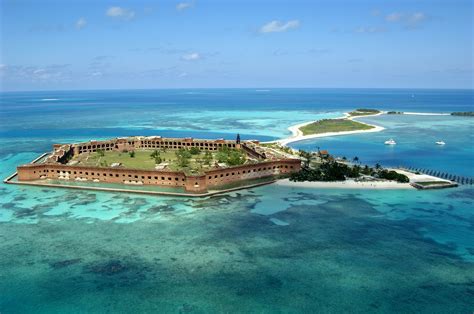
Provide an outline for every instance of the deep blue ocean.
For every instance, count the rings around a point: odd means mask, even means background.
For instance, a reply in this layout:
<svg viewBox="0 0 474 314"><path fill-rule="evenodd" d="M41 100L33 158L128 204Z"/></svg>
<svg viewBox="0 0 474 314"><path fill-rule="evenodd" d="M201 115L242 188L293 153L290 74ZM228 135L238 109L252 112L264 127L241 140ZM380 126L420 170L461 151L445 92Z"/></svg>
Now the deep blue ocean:
<svg viewBox="0 0 474 314"><path fill-rule="evenodd" d="M296 188L273 185L201 199L161 197L2 185L0 192L0 313L235 313L341 313L472 313L474 306L474 189L470 186L438 191L397 190L347 190ZM167 90L16 92L0 93L0 173L3 178L14 172L17 165L28 162L51 148L52 144L131 135L152 135L233 139L239 132L244 139L272 140L289 136L288 126L311 120L338 117L344 112L357 108L436 113L474 110L474 90L342 89L177 89ZM319 147L339 156L359 157L362 163L423 168L474 178L474 118L446 116L383 115L362 120L387 128L382 132L318 139L291 144L296 148L315 150ZM398 142L394 148L382 143L391 137ZM434 144L438 139L447 142L442 148Z"/></svg>

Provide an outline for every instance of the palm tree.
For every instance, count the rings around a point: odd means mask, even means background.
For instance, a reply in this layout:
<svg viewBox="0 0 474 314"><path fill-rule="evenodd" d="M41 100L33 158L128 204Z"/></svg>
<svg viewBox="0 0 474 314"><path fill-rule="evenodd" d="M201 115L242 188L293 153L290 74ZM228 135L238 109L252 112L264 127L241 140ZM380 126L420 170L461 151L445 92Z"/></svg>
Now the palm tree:
<svg viewBox="0 0 474 314"><path fill-rule="evenodd" d="M375 168L377 170L381 169L381 165L378 163L376 163Z"/></svg>
<svg viewBox="0 0 474 314"><path fill-rule="evenodd" d="M353 162L356 163L360 160L359 159L356 155L354 158L353 156Z"/></svg>
<svg viewBox="0 0 474 314"><path fill-rule="evenodd" d="M308 167L311 159L312 154L309 152L303 151L305 150L301 150L300 149L299 154L303 159L304 165L304 167Z"/></svg>

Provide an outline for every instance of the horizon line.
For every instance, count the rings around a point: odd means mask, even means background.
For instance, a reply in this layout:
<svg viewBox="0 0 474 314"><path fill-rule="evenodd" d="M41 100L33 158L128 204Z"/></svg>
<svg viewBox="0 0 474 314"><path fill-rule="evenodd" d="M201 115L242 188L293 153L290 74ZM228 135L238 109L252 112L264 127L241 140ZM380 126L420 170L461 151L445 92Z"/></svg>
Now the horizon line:
<svg viewBox="0 0 474 314"><path fill-rule="evenodd" d="M0 93L32 92L57 92L80 91L133 91L172 90L226 90L224 89L243 90L250 89L266 91L288 89L305 89L326 90L330 89L362 90L366 90L370 89L375 90L457 90L474 91L474 87L470 88L432 87L169 87L165 88L112 88L90 89L67 89L23 90L0 90Z"/></svg>

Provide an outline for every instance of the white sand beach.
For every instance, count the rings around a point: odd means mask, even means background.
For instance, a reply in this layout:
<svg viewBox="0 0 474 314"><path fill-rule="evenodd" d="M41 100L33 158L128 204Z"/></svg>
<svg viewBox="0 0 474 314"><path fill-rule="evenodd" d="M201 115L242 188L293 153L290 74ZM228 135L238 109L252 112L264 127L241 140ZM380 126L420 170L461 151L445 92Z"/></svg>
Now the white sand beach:
<svg viewBox="0 0 474 314"><path fill-rule="evenodd" d="M408 183L399 183L392 181L372 181L362 182L351 180L342 181L326 182L321 181L307 182L309 181L301 182L293 182L288 179L283 179L273 183L281 186L295 187L302 188L325 188L348 189L409 189L415 189Z"/></svg>
<svg viewBox="0 0 474 314"><path fill-rule="evenodd" d="M422 182L441 181L445 181L449 182L449 180L448 180L433 176L424 174L417 174L412 172L399 169L386 169L389 170L393 170L399 173L407 176L410 180L410 182Z"/></svg>
<svg viewBox="0 0 474 314"><path fill-rule="evenodd" d="M402 114L408 115L412 115L429 116L448 116L451 114L447 113L430 113L414 112L403 112Z"/></svg>
<svg viewBox="0 0 474 314"><path fill-rule="evenodd" d="M330 132L322 133L307 135L303 135L303 133L299 128L317 121L315 120L291 126L287 129L293 134L289 137L275 141L273 141L278 143L283 146L285 146L291 143L309 139L311 139L332 136L346 135L355 134L366 133L379 132L385 129L383 127L366 123L360 121L356 121L373 127L372 129L366 130L345 131L337 132ZM360 118L377 116L385 113L386 112L382 112L373 115L355 116L350 116L348 113L344 113L344 116L336 118L334 119L343 119L354 120Z"/></svg>
<svg viewBox="0 0 474 314"><path fill-rule="evenodd" d="M294 182L287 179L283 179L275 182L276 185L292 187L305 188L322 188L345 189L376 189L380 190L393 189L416 189L409 183L400 183L393 181L386 181L382 180L378 181L356 181L351 179L344 181L334 181L330 182L318 181L308 182L310 181L298 182ZM447 181L437 177L423 174L416 174L411 172L398 169L386 169L388 170L392 170L405 175L410 179L410 182Z"/></svg>

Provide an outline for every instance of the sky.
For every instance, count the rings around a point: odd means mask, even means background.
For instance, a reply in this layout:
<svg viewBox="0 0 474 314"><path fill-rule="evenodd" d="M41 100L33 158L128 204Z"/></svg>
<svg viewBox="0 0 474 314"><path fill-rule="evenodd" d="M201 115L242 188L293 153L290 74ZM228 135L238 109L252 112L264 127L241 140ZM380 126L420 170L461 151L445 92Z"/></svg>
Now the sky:
<svg viewBox="0 0 474 314"><path fill-rule="evenodd" d="M181 1L99 0L0 0L0 89L4 91L39 90L184 88L303 87L332 88L473 88L473 0L340 0L314 1L200 0Z"/></svg>

